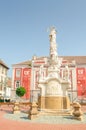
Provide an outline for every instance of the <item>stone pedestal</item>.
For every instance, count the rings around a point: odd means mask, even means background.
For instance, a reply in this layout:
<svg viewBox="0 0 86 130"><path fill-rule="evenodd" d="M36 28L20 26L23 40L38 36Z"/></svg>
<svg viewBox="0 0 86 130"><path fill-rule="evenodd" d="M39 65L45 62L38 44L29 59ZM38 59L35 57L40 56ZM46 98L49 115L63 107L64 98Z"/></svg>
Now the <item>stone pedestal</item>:
<svg viewBox="0 0 86 130"><path fill-rule="evenodd" d="M83 112L81 110L81 105L80 104L76 102L77 103L73 103L73 109L74 109L72 113L74 119L81 120L79 121L83 120L83 116L82 118Z"/></svg>
<svg viewBox="0 0 86 130"><path fill-rule="evenodd" d="M67 92L68 87L70 86L70 82L59 79L55 77L49 77L49 78L44 81L45 82L40 82L39 86L41 89L41 95L39 97L38 101L38 105L41 111L43 109L48 109L60 111L66 110L70 109L70 103L69 98Z"/></svg>
<svg viewBox="0 0 86 130"><path fill-rule="evenodd" d="M17 101L14 105L13 110L13 114L20 113L20 107L18 102Z"/></svg>
<svg viewBox="0 0 86 130"><path fill-rule="evenodd" d="M35 102L31 104L31 106L30 110L28 114L28 118L32 120L33 119L37 117L38 111L38 106Z"/></svg>
<svg viewBox="0 0 86 130"><path fill-rule="evenodd" d="M70 102L68 97L54 96L47 97L49 96L45 97L40 96L38 100L38 105L40 109L46 109L59 110L70 109Z"/></svg>

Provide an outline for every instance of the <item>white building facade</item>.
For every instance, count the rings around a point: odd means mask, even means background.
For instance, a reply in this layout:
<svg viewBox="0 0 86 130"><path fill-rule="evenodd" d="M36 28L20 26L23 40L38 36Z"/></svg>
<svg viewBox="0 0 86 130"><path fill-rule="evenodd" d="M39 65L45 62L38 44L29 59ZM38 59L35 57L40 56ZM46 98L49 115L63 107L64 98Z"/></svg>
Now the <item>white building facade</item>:
<svg viewBox="0 0 86 130"><path fill-rule="evenodd" d="M7 65L1 60L0 61L0 96L5 96L3 97L8 96L10 96L11 90L10 86L8 86L8 75L7 74L9 69Z"/></svg>

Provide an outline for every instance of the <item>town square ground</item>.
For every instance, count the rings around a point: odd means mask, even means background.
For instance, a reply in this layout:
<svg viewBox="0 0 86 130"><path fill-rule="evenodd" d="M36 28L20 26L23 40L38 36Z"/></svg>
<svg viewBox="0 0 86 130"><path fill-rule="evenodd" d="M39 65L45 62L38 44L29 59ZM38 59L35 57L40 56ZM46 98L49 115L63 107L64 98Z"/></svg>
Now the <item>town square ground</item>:
<svg viewBox="0 0 86 130"><path fill-rule="evenodd" d="M29 120L26 113L27 109L27 107L23 107L21 108L22 112L23 113L17 114L12 114L12 107L10 106L4 105L0 107L0 130L20 130L18 129L25 130L35 130L33 129L38 130L73 130L71 129L78 130L86 130L86 116L85 111L86 113L86 107L84 106L83 105L82 110L84 113L83 118L84 116L83 121L81 121L73 120L72 118L64 116L52 116L54 117L48 116L40 117L36 119L32 120Z"/></svg>

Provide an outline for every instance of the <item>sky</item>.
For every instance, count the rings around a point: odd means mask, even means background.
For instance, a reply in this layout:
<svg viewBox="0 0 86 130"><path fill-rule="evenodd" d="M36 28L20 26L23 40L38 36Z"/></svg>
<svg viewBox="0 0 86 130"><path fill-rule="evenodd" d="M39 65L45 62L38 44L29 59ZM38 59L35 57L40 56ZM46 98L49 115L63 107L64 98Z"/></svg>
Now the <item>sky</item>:
<svg viewBox="0 0 86 130"><path fill-rule="evenodd" d="M58 55L63 56L85 56L86 54L86 0L0 0L0 59L2 59L7 65L10 68L8 74L10 77L12 73L12 65L15 64L32 59L32 56L35 55L39 57L42 56L49 56L49 28L53 26L55 27L57 31L57 35L56 39L58 48Z"/></svg>

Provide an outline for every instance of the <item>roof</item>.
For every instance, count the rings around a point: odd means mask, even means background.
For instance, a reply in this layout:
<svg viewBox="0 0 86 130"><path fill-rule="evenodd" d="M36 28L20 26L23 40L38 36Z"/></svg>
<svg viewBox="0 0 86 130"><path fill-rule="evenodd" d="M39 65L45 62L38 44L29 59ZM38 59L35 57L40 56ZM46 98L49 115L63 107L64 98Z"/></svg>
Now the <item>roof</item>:
<svg viewBox="0 0 86 130"><path fill-rule="evenodd" d="M9 68L0 58L0 64L6 68L9 69Z"/></svg>
<svg viewBox="0 0 86 130"><path fill-rule="evenodd" d="M59 56L59 58L63 58L63 60L68 60L70 62L75 61L77 65L78 64L86 64L86 56ZM26 65L31 64L32 61L30 60L26 60L28 61L21 62L17 64L12 64L15 65ZM37 60L43 60L45 58L49 58L45 56L46 57L37 57L36 61Z"/></svg>
<svg viewBox="0 0 86 130"><path fill-rule="evenodd" d="M61 57L65 60L68 60L70 62L74 60L75 60L76 64L86 64L86 56L59 56Z"/></svg>
<svg viewBox="0 0 86 130"><path fill-rule="evenodd" d="M15 64L12 65L24 65L31 64L31 60L29 60Z"/></svg>

